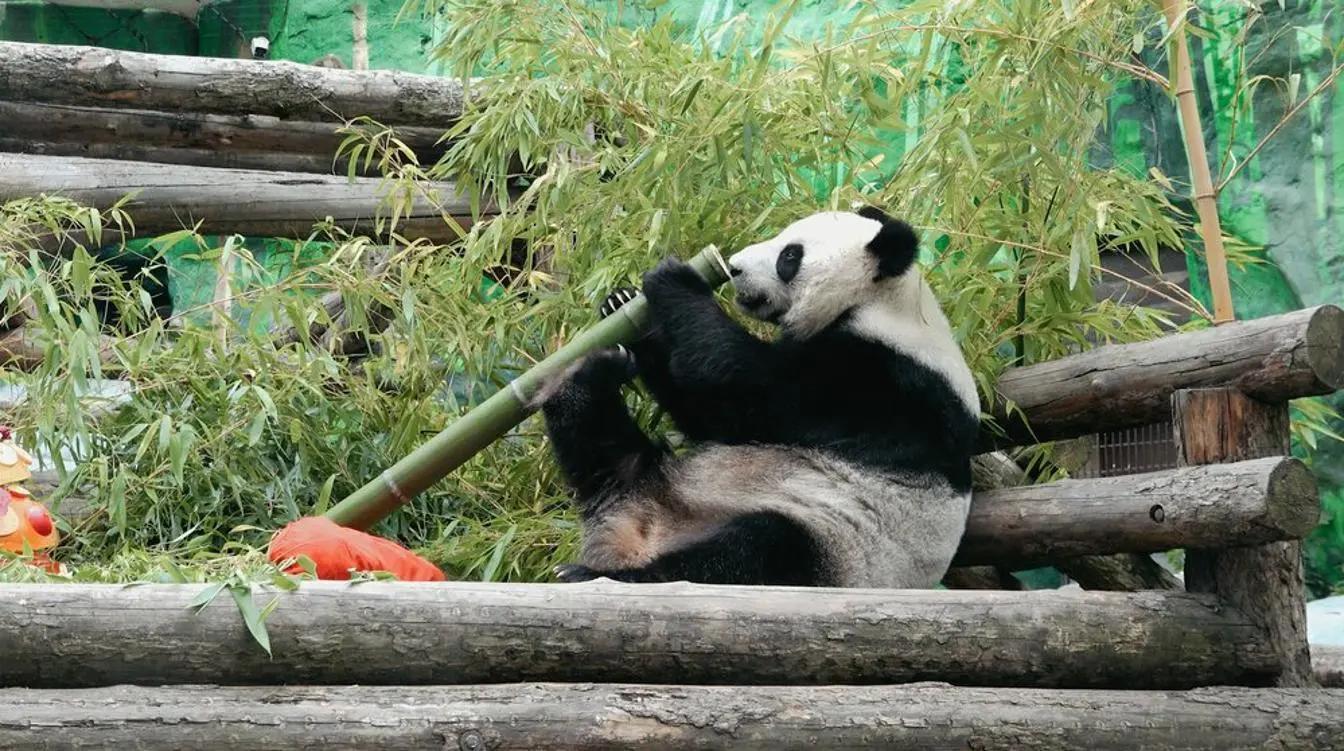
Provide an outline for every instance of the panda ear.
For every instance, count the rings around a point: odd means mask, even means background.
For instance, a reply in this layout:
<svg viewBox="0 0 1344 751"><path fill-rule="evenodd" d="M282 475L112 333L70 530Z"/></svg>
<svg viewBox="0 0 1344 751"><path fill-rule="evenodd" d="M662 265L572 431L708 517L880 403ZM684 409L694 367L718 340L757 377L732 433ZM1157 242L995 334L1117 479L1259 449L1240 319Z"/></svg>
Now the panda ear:
<svg viewBox="0 0 1344 751"><path fill-rule="evenodd" d="M891 217L876 207L866 206L856 211L860 216L880 222L882 226L876 235L867 244L866 249L878 259L877 280L900 276L914 263L918 249L918 238L913 229L906 223Z"/></svg>

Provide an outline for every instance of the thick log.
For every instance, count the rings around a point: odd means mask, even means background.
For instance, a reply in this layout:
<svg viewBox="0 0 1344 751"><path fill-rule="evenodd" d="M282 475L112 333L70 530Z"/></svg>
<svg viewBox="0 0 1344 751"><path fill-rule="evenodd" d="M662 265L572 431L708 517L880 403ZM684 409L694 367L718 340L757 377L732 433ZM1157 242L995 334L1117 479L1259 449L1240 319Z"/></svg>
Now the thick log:
<svg viewBox="0 0 1344 751"><path fill-rule="evenodd" d="M0 154L0 201L43 194L59 195L104 211L131 193L136 196L125 205L139 235L155 235L192 227L200 220L202 233L287 237L309 237L315 223L329 216L337 226L356 233L375 233L377 217L390 215L382 200L381 180L280 172L222 169L80 158ZM404 237L448 243L458 236L442 216L453 216L464 228L470 224L471 200L458 194L450 183L433 184L434 198L418 197L410 213L399 221L396 231Z"/></svg>
<svg viewBox="0 0 1344 751"><path fill-rule="evenodd" d="M1200 387L1231 387L1268 403L1330 393L1344 386L1344 312L1331 304L1159 339L1143 343L1107 346L1057 360L1006 371L998 381L994 413L1006 438L987 430L981 435L986 451L996 445L1035 443L1168 420L1172 393L1180 389ZM1011 401L1026 418L1005 413L1004 400Z"/></svg>
<svg viewBox="0 0 1344 751"><path fill-rule="evenodd" d="M3 685L51 688L198 683L433 684L543 680L755 684L895 683L933 679L963 684L1068 687L1180 688L1214 684L1254 685L1272 679L1275 660L1260 631L1241 613L1218 606L1213 597L1183 593L992 592L734 587L685 584L629 585L604 580L580 585L305 582L293 593L259 588L254 597L258 607L280 598L266 622L273 656L269 656L251 638L228 591L198 612L188 607L207 585L17 585L0 588L0 654L6 655Z"/></svg>
<svg viewBox="0 0 1344 751"><path fill-rule="evenodd" d="M12 689L0 691L0 747L42 751L89 748L183 749L278 751L298 748L345 749L379 748L388 751L705 748L781 750L799 748L1020 751L1128 750L1167 751L1344 748L1344 691L1220 687L1185 692L956 688L941 685L800 687L508 684L491 686L375 687L123 687L69 691Z"/></svg>
<svg viewBox="0 0 1344 751"><path fill-rule="evenodd" d="M1316 680L1321 686L1328 688L1344 688L1344 646L1312 644L1310 648L1313 672Z"/></svg>
<svg viewBox="0 0 1344 751"><path fill-rule="evenodd" d="M1193 467L1128 476L1070 480L976 493L956 564L975 565L1003 562L1030 563L1090 554L1157 552L1176 548L1242 546L1302 538L1319 522L1320 508L1315 478L1307 467L1295 458L1275 457L1242 462Z"/></svg>
<svg viewBox="0 0 1344 751"><path fill-rule="evenodd" d="M1314 684L1305 623L1305 588L1301 546L1297 541L1271 543L1250 548L1190 549L1186 553L1185 578L1187 591L1217 594L1219 600L1242 610L1265 630L1280 660L1279 686L1309 686ZM1176 391L1171 402L1175 439L1181 464L1192 466L1208 462L1245 460L1253 457L1287 453L1290 447L1288 407L1286 403L1262 403L1232 389L1196 389Z"/></svg>
<svg viewBox="0 0 1344 751"><path fill-rule="evenodd" d="M1112 591L1137 591L1143 589L1181 589L1180 582L1148 556L1122 553L1113 555L1088 555L1053 561L1052 565L1085 589ZM977 492L1024 485L1028 482L1027 474L1019 464L1002 451L975 456L973 462L973 486ZM1021 590L1025 588L1021 581L1012 575L1010 567L1004 565L952 567L943 578L943 585L952 589L992 589Z"/></svg>
<svg viewBox="0 0 1344 751"><path fill-rule="evenodd" d="M0 100L161 110L180 110L235 115L258 114L297 119L339 122L363 115L386 125L415 125L446 129L464 110L464 85L456 79L383 70L373 71L340 70L277 60L250 60L150 54L92 47L0 42Z"/></svg>
<svg viewBox="0 0 1344 751"><path fill-rule="evenodd" d="M339 132L341 123L288 120L266 115L216 115L193 112L170 112L104 108L56 104L0 101L0 121L6 124L0 135L0 151L36 154L145 161L196 166L341 174L348 172L345 161L335 162L336 151L346 136ZM396 136L414 151L422 164L434 164L447 149L439 140L443 132L433 128L404 126L395 128Z"/></svg>

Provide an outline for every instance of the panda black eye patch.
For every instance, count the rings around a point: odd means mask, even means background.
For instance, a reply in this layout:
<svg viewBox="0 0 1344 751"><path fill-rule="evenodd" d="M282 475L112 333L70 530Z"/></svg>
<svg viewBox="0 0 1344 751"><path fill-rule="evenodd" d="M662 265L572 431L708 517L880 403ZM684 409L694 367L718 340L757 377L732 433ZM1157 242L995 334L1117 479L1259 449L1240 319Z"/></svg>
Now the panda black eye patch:
<svg viewBox="0 0 1344 751"><path fill-rule="evenodd" d="M776 270L779 279L786 283L792 281L796 276L800 268L802 259L804 254L802 244L792 243L785 246L777 257Z"/></svg>

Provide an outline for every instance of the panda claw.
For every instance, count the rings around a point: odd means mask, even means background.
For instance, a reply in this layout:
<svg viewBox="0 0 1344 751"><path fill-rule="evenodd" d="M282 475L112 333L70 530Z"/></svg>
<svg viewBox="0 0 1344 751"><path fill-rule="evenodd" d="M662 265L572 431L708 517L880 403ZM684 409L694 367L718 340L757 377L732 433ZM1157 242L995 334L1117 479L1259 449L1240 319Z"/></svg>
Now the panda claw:
<svg viewBox="0 0 1344 751"><path fill-rule="evenodd" d="M635 298L638 293L635 289L628 287L623 287L615 290L606 297L599 308L599 314L600 318L605 319Z"/></svg>
<svg viewBox="0 0 1344 751"><path fill-rule="evenodd" d="M561 564L553 567L553 573L557 580L564 583L576 583L590 581L600 577L600 574L594 570L580 564Z"/></svg>

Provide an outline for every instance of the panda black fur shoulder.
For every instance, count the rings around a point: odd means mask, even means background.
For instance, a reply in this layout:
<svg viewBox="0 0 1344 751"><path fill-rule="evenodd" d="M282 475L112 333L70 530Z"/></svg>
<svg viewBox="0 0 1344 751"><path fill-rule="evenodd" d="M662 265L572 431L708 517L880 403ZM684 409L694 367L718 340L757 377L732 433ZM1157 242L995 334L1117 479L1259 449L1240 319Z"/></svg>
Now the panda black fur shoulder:
<svg viewBox="0 0 1344 751"><path fill-rule="evenodd" d="M613 349L589 355L539 398L558 463L575 491L583 535L581 562L556 568L561 581L580 581L600 577L635 582L687 580L706 583L918 588L934 586L946 572L963 533L970 502L971 460L978 428L979 405L974 381L940 307L916 265L917 239L910 226L867 207L857 212L823 212L801 219L770 240L747 247L729 258L737 305L751 316L780 325L777 341L761 341L734 322L717 304L708 285L686 263L667 259L643 277L651 324L647 335L627 352ZM650 440L629 416L619 389L636 372L695 448L679 458ZM607 315L631 295L615 292L602 307Z"/></svg>

